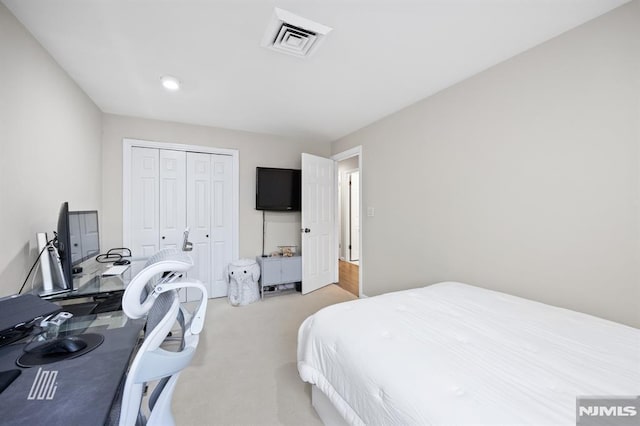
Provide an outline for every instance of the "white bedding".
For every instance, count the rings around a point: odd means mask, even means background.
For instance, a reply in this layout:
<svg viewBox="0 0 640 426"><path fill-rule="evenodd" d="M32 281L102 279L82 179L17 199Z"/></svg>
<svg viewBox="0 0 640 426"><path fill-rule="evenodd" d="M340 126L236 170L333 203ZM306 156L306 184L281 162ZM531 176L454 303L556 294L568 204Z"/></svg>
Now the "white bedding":
<svg viewBox="0 0 640 426"><path fill-rule="evenodd" d="M298 338L298 370L303 380L317 386L332 402L348 423L355 425L479 424L575 424L576 395L640 395L640 330L587 315L459 283L441 283L431 286L333 305L307 318L300 328Z"/></svg>

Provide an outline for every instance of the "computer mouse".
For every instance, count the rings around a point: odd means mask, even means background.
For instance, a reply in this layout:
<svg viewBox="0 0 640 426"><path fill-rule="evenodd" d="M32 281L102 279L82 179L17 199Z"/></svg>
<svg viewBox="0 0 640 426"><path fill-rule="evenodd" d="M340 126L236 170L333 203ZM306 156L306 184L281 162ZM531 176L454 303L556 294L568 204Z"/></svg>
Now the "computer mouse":
<svg viewBox="0 0 640 426"><path fill-rule="evenodd" d="M87 343L80 339L76 337L65 337L60 340L54 351L58 351L64 353L64 352L69 353L75 353L87 347Z"/></svg>
<svg viewBox="0 0 640 426"><path fill-rule="evenodd" d="M45 355L58 355L68 353L74 353L84 349L88 344L78 337L68 336L66 337L58 338L43 344L31 350L30 352Z"/></svg>

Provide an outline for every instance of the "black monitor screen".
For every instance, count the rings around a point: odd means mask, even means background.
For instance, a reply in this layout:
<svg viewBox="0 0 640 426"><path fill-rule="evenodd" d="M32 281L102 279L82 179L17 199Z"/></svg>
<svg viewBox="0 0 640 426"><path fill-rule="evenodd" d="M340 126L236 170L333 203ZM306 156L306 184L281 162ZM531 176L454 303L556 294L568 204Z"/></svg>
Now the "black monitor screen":
<svg viewBox="0 0 640 426"><path fill-rule="evenodd" d="M288 211L300 211L301 189L301 170L288 169L268 168L258 167L256 170L256 210L263 210Z"/></svg>
<svg viewBox="0 0 640 426"><path fill-rule="evenodd" d="M77 265L82 262L96 256L100 253L98 219L98 211L75 211L69 212L70 237L71 251L71 261L73 266Z"/></svg>
<svg viewBox="0 0 640 426"><path fill-rule="evenodd" d="M55 245L57 249L60 262L67 289L72 290L73 288L71 252L69 215L68 202L64 202L61 207L58 217L56 240Z"/></svg>

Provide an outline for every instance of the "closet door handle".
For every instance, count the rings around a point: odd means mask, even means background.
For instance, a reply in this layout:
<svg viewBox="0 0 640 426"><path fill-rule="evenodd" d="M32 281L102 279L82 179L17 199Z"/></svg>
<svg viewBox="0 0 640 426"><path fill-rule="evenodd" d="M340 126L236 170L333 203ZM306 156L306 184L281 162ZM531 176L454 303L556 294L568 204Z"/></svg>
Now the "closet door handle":
<svg viewBox="0 0 640 426"><path fill-rule="evenodd" d="M305 233L309 233L312 231L308 228L305 228L301 230L301 231Z"/></svg>
<svg viewBox="0 0 640 426"><path fill-rule="evenodd" d="M163 241L166 237L164 236L162 236Z"/></svg>

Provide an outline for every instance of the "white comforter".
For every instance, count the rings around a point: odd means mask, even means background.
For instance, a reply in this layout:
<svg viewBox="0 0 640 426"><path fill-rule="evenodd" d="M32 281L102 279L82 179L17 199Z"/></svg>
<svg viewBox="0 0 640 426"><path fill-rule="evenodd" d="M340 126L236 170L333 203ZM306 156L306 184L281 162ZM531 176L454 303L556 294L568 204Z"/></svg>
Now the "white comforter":
<svg viewBox="0 0 640 426"><path fill-rule="evenodd" d="M333 403L348 423L373 425L472 424L560 424L575 425L576 395L640 395L640 330L587 315L459 283L441 283L432 286L343 303L325 308L305 320L299 329L298 344L298 369L302 379L317 386Z"/></svg>

